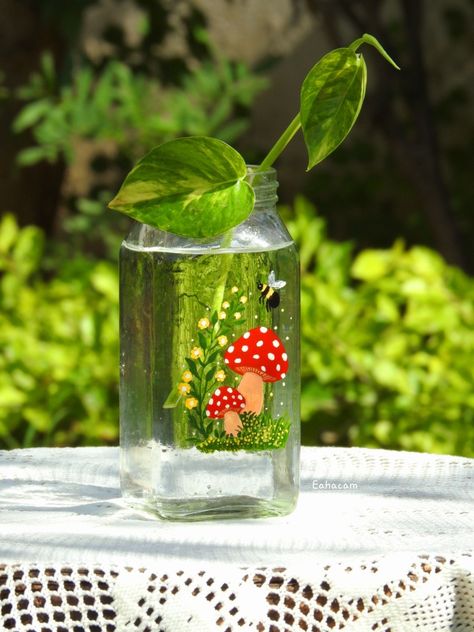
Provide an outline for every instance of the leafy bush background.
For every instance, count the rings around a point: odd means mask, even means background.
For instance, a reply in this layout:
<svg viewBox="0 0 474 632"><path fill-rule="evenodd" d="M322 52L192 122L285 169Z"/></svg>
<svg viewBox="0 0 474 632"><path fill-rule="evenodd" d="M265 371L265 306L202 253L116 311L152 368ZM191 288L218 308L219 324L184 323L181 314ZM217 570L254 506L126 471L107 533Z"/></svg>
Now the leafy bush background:
<svg viewBox="0 0 474 632"><path fill-rule="evenodd" d="M254 52L252 68L237 60L252 47L237 24L238 55L230 62L212 44L206 13L194 3L172 3L161 0L131 0L141 17L131 40L125 14L88 39L87 12L101 3L97 0L60 3L44 0L15 4L15 13L4 24L3 66L0 75L0 111L2 118L0 233L0 448L37 445L84 445L118 442L118 286L116 258L121 239L130 227L127 218L104 211L108 200L135 159L154 145L179 135L208 134L237 143L250 162L258 162L278 131L294 113L292 79L303 78L305 61L291 52L291 33L315 14L315 28L306 42L307 64L330 47L342 45L338 33L360 35L360 25L343 3L288 2L294 8L276 30L261 28L261 55ZM325 221L303 197L281 210L300 248L302 269L302 388L303 439L306 444L364 445L474 455L473 416L473 280L426 247L406 247L400 240L388 249L394 235L405 234L410 244L422 242L439 249L467 270L472 263L471 176L469 169L472 94L467 77L469 5L464 1L454 8L446 1L424 9L424 27L411 22L410 3L396 1L386 15L386 3L358 4L365 31L378 33L405 71L390 74L370 62L370 89L361 117L347 142L322 166L304 178L305 157L296 140L278 163L282 198L291 203L294 191L303 191L321 205ZM260 71L269 71L278 56L286 56L286 75L275 72L273 84L254 109L254 99L268 82ZM249 18L262 3L248 2L239 4L239 18ZM165 54L168 40L179 45ZM412 51L423 51L426 63L416 57ZM245 136L253 108L253 127ZM375 244L386 249L359 250ZM101 53L91 54L91 41ZM207 2L213 15L218 5Z"/></svg>
<svg viewBox="0 0 474 632"><path fill-rule="evenodd" d="M33 225L19 230L13 215L4 215L0 227L0 446L6 447L91 444L117 442L118 292L116 267L110 262L89 260L80 255L69 258L57 258L53 264L58 273L51 277L46 267L43 233Z"/></svg>
<svg viewBox="0 0 474 632"><path fill-rule="evenodd" d="M288 221L290 230L300 246L302 273L302 358L303 393L302 398L303 436L307 443L331 443L474 455L474 364L474 282L457 268L448 266L438 254L425 247L405 248L403 242L397 241L391 249L362 251L354 257L352 243L338 243L327 239L324 220L315 214L315 209L303 198L295 202L294 217Z"/></svg>
<svg viewBox="0 0 474 632"><path fill-rule="evenodd" d="M474 372L472 360L474 349L474 282L457 269L449 266L434 251L417 246L407 250L400 241L387 250L365 250L354 256L351 243L337 243L327 238L325 222L305 198L297 198L293 209L284 206L281 210L300 249L302 274L302 411L304 443L312 444L358 445L474 455ZM39 445L81 445L116 443L118 436L118 278L115 263L96 261L81 256L45 255L43 233L34 226L19 229L12 215L4 215L0 227L0 441L3 447Z"/></svg>

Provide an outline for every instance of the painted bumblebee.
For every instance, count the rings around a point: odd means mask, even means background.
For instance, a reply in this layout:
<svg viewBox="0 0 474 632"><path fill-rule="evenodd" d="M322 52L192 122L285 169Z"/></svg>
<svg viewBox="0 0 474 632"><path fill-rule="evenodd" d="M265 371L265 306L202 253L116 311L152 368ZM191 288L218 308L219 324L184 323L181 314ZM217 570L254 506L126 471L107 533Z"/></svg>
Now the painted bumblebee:
<svg viewBox="0 0 474 632"><path fill-rule="evenodd" d="M266 309L269 311L279 306L280 302L280 296L277 290L281 289L286 286L286 282L281 280L276 280L274 271L273 270L269 273L267 283L258 282L257 287L260 292L259 302L265 302Z"/></svg>

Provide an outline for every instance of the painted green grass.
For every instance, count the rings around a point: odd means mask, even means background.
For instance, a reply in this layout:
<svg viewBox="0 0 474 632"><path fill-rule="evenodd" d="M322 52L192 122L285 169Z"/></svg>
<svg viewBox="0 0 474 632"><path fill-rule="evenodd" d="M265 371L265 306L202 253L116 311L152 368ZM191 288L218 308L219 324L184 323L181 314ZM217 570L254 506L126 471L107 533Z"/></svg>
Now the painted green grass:
<svg viewBox="0 0 474 632"><path fill-rule="evenodd" d="M212 452L218 450L225 451L250 450L265 450L283 448L286 444L290 429L290 420L286 417L282 417L274 420L269 413L264 413L260 415L256 415L253 413L243 413L240 415L242 422L242 429L236 437L230 436L226 436L223 431L218 431L196 446L201 452Z"/></svg>

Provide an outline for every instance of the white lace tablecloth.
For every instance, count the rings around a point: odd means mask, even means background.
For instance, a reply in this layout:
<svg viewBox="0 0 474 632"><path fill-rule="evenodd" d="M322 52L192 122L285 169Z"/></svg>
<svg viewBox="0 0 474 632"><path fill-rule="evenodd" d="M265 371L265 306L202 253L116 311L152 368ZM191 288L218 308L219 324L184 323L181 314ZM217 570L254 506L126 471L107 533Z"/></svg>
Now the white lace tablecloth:
<svg viewBox="0 0 474 632"><path fill-rule="evenodd" d="M222 631L249 630L277 632L287 630L376 632L474 630L474 460L453 457L363 449L302 448L301 497L294 513L284 518L191 523L160 522L125 507L119 499L118 448L83 448L79 449L35 449L0 453L0 629L33 632Z"/></svg>

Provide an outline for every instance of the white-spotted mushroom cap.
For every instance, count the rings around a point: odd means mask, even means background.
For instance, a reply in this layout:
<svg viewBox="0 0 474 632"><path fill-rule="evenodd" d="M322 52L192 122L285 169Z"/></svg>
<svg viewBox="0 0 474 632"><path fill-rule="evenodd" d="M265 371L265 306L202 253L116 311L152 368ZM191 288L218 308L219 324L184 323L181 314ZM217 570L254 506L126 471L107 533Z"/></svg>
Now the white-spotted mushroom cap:
<svg viewBox="0 0 474 632"><path fill-rule="evenodd" d="M236 373L243 375L250 372L258 374L266 382L275 382L285 377L288 369L288 357L283 343L273 330L262 326L250 330L243 334L235 343L228 347L224 357L225 364Z"/></svg>
<svg viewBox="0 0 474 632"><path fill-rule="evenodd" d="M206 416L215 419L223 418L230 411L240 413L244 409L246 404L244 396L235 388L227 386L222 386L217 388L210 399L206 408Z"/></svg>

